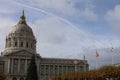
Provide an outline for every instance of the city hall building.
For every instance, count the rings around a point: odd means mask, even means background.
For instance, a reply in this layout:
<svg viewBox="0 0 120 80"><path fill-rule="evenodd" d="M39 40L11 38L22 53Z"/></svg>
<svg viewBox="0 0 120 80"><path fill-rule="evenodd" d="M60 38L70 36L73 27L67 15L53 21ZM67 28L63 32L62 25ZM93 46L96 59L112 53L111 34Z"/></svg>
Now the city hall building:
<svg viewBox="0 0 120 80"><path fill-rule="evenodd" d="M77 60L71 59L53 58L44 58L40 56L41 55L36 52L36 46L37 42L32 30L28 24L26 22L25 16L23 11L19 21L15 26L13 26L11 30L7 36L5 40L5 48L3 52L1 52L0 61L0 69L4 72L6 76L6 80L25 80L26 78L27 69L29 65L31 58L32 55L35 55L36 57L36 63L37 67L38 75L39 80L51 80L51 76L55 74L61 75L62 74L78 71L83 71L88 70L89 66L86 60Z"/></svg>

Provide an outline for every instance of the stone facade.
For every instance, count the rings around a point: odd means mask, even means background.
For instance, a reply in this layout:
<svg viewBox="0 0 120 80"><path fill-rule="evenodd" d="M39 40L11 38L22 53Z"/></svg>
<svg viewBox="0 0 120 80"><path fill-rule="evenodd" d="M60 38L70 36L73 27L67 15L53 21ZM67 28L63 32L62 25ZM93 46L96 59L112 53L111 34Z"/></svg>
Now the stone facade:
<svg viewBox="0 0 120 80"><path fill-rule="evenodd" d="M25 80L26 75L27 71L27 69L29 65L31 58L32 55L35 55L36 57L36 61L38 74L39 80L50 80L52 75L57 74L59 75L71 72L79 71L83 71L88 70L89 66L86 60L75 60L78 62L76 63L74 59L68 59L50 58L45 58L41 57L37 52L36 54L36 42L37 42L32 30L27 24L25 19L24 12L25 11L23 11L19 21L15 26L13 26L10 32L6 38L5 50L2 53L1 51L0 62L0 69L7 75L6 80Z"/></svg>

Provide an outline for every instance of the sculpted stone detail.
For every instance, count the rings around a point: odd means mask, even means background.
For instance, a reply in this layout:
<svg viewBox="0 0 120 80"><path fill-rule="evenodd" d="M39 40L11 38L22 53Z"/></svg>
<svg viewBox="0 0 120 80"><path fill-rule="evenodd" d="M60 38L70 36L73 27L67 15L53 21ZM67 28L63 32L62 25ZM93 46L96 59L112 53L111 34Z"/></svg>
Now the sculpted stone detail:
<svg viewBox="0 0 120 80"><path fill-rule="evenodd" d="M18 57L23 56L30 57L35 53L31 53L27 51L23 50L24 51L18 51L14 53L8 55L11 56L20 56Z"/></svg>

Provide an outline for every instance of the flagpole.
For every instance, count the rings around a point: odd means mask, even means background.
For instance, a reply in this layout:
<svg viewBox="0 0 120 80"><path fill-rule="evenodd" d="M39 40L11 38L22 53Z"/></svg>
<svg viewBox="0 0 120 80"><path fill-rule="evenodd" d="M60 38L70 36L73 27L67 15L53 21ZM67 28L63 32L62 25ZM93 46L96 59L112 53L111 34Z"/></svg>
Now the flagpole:
<svg viewBox="0 0 120 80"><path fill-rule="evenodd" d="M112 56L112 65L114 65L114 55L113 54L115 53L111 52Z"/></svg>
<svg viewBox="0 0 120 80"><path fill-rule="evenodd" d="M84 56L84 72L86 72L86 66L85 55ZM85 79L86 80L86 76Z"/></svg>
<svg viewBox="0 0 120 80"><path fill-rule="evenodd" d="M85 55L84 56L84 73L86 70L86 66Z"/></svg>
<svg viewBox="0 0 120 80"><path fill-rule="evenodd" d="M113 56L114 52L114 49L112 43L111 44L111 49L112 61L112 65L114 65L114 54Z"/></svg>
<svg viewBox="0 0 120 80"><path fill-rule="evenodd" d="M96 70L98 66L98 57L96 57Z"/></svg>
<svg viewBox="0 0 120 80"><path fill-rule="evenodd" d="M84 61L84 73L86 70L86 64L85 59L86 61L85 56L85 54L87 50L84 48L83 47L84 53L83 57Z"/></svg>
<svg viewBox="0 0 120 80"><path fill-rule="evenodd" d="M75 73L77 70L77 65L75 63Z"/></svg>
<svg viewBox="0 0 120 80"><path fill-rule="evenodd" d="M83 68L85 69L82 71L86 72L86 63L85 58L85 54L87 50L84 49L86 48L83 48L84 52L83 58L84 62ZM86 80L86 76L85 79Z"/></svg>
<svg viewBox="0 0 120 80"><path fill-rule="evenodd" d="M96 51L96 70L98 67L98 60L99 54L97 50Z"/></svg>

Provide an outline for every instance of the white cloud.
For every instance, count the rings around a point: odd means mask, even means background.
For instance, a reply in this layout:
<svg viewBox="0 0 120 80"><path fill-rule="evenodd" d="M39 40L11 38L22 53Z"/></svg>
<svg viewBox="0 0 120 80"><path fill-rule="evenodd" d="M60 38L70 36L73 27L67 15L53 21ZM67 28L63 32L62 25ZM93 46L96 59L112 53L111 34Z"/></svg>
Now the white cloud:
<svg viewBox="0 0 120 80"><path fill-rule="evenodd" d="M54 16L49 16L45 18L40 20L35 21L35 23L31 25L37 37L38 42L37 45L37 49L41 56L44 57L50 57L66 58L70 58L75 59L73 58L83 59L83 55L86 55L86 58L90 64L90 68L94 68L95 63L94 65L96 59L95 54L95 50L97 49L99 51L100 55L99 62L99 66L106 65L112 64L111 63L111 55L110 51L111 45L110 43L112 43L115 49L119 47L120 41L116 39L110 40L107 37L106 39L101 36L99 36L99 38L94 37L88 33L83 30L70 25L60 20L58 17ZM115 61L117 63L119 59L118 57L119 51L115 50L115 54L114 57L116 58ZM84 51L83 47L84 49L85 47L85 53Z"/></svg>
<svg viewBox="0 0 120 80"><path fill-rule="evenodd" d="M82 3L86 6L82 8L85 10L78 12L82 14L80 15L85 18L84 19L88 20L89 21L97 21L99 16L95 13L94 8L95 10L95 6L93 2L95 0L81 0L82 2L80 3Z"/></svg>
<svg viewBox="0 0 120 80"><path fill-rule="evenodd" d="M37 49L44 57L44 53L47 56L54 56L50 54L53 53L57 55L55 56L57 56L62 53L62 54L67 53L75 53L79 52L81 47L85 46L90 47L91 45L95 47L96 44L92 44L93 42L97 42L96 43L98 42L96 41L89 36L89 34L72 25L69 24L71 23L67 23L62 20L58 17L54 16L47 16L47 17L40 20L38 20L34 22L32 22L33 24L30 23L37 38L38 43L36 44L38 45ZM0 19L1 24L0 26L0 30L1 34L0 35L2 38L0 40L0 46L1 44L0 49L3 50L4 48L5 42L5 38L8 34L9 33L9 29L17 23L10 19L4 17L4 18ZM98 43L99 44L99 41Z"/></svg>
<svg viewBox="0 0 120 80"><path fill-rule="evenodd" d="M16 23L10 19L3 17L5 18L1 17L0 22L1 22L0 25L0 38L1 36L0 41L0 51L3 51L4 49L5 43L5 39L8 33L10 28Z"/></svg>
<svg viewBox="0 0 120 80"><path fill-rule="evenodd" d="M0 22L1 22L0 25L0 29L3 28L1 29L8 27L10 28L12 26L14 26L12 25L16 23L11 19L7 18L3 17L5 18L1 17ZM8 28L8 30L9 30L9 29Z"/></svg>
<svg viewBox="0 0 120 80"><path fill-rule="evenodd" d="M97 39L90 34L83 30L79 28L78 28L62 18L58 17L60 16L50 15L48 17L48 14L51 13L51 8L54 12L55 9L60 15L61 13L67 15L72 15L73 17L70 18L74 18L73 13L74 14L76 14L76 12L79 19L82 15L85 19L95 21L99 18L98 17L95 13L94 10L95 9L87 8L91 6L87 5L86 8L81 11L78 12L78 9L77 12L75 6L74 8L74 3L72 3L67 0L51 0L51 2L50 2L47 0L33 0L35 1L26 0L26 4L25 2L24 4L34 8L30 9L32 8L30 8L23 5L21 5L13 4L12 2L10 3L11 5L5 8L3 6L3 10L6 10L2 12L2 7L0 7L0 13L8 13L7 17L8 16L10 16L9 13L9 9L11 9L10 6L13 5L15 9L16 10L17 10L16 5L18 6L21 11L21 7L29 8L28 11L28 13L34 12L34 13L38 12L37 15L35 14L30 14L30 17L32 16L33 18L29 18L34 22L30 22L31 26L32 27L37 38L38 43L37 44L37 49L41 56L48 57L56 57L73 58L77 58L82 59L84 52L82 47L89 48L88 53L86 53L87 57L89 57L90 63L94 63L93 57L90 56L94 56L94 51L90 51L96 49L107 48L109 44L109 40L105 39L101 39L102 37L97 38ZM15 22L3 16L0 20L1 24L0 25L0 30L1 34L0 35L2 38L0 38L0 51L4 49L5 38L8 33L8 31L11 27L11 26L15 25L18 21ZM39 13L34 7L38 9L42 9L47 11L47 8L49 13L47 14L45 14L46 18L43 15L41 19L41 13ZM115 40L113 40L113 44L119 46L119 41ZM35 17L34 16L40 17L40 19L36 21L32 19ZM117 14L117 10L119 10L119 6L118 8L112 11L116 12L116 13L113 14L120 15L118 14ZM102 57L107 54L104 54L105 53L107 53L104 49L104 51L100 53L103 53L103 55ZM109 13L109 14L108 18L110 16L114 13ZM14 9L13 11L10 10L12 12L14 13ZM17 15L13 16L16 17L16 16ZM13 0L15 1L17 0ZM118 18L117 20L119 20Z"/></svg>
<svg viewBox="0 0 120 80"><path fill-rule="evenodd" d="M87 39L89 39L89 35L87 34L85 34L87 33L83 31L73 25L71 25L59 19L61 18L54 16L49 16L51 17L47 16L49 17L42 19L44 20L39 20L34 23L37 28L35 29L36 28L32 28L36 30L34 31L37 32L39 28L40 32L36 34L38 35L36 36L40 36L41 38L40 40L43 44L43 42L48 43L54 43L52 44L56 43L54 44L58 43L56 44L63 43L72 43L76 41L84 41L82 42L86 41L90 41Z"/></svg>
<svg viewBox="0 0 120 80"><path fill-rule="evenodd" d="M95 11L93 11L89 9L87 7L83 13L83 16L88 20L93 21L97 21L98 17L94 12Z"/></svg>
<svg viewBox="0 0 120 80"><path fill-rule="evenodd" d="M75 54L76 57L76 53L80 53L83 52L83 48L82 50L83 47L87 48L86 47L90 49L90 50L95 49L108 48L108 47L110 44L109 40L104 39L103 40L101 36L98 40L98 38L94 37L88 33L83 30L78 28L75 26L70 25L59 19L59 17L53 16L47 16L47 17L40 20L35 21L31 26L32 26L33 30L34 31L37 38L38 44L37 42L37 47L38 53L39 51L42 56L48 56L57 57L62 54L65 54L62 56L69 56L71 54ZM111 40L114 42L116 42L116 39L115 41ZM60 57L62 57L61 55ZM52 55L53 54L55 55Z"/></svg>
<svg viewBox="0 0 120 80"><path fill-rule="evenodd" d="M34 22L29 22L37 38L37 46L38 54L39 52L42 57L51 57L68 58L77 58L82 59L83 55L85 54L83 50L83 47L90 49L88 51L90 52L86 53L86 54L88 58L87 58L90 62L91 60L90 64L93 63L94 59L94 51L91 51L91 50L104 48L108 47L109 43L107 40L100 40L93 37L88 33L81 29L80 29L73 25L71 25L65 22L58 17L54 16L46 16L46 18L43 18ZM8 33L10 28L16 24L19 21L15 22L10 19L6 18L3 19L3 17L0 21L1 22L0 29L1 34L0 35L3 38L0 38L0 50L1 52L4 48L5 42L5 38ZM113 41L117 44L119 42ZM100 53L104 53L106 52L102 52Z"/></svg>
<svg viewBox="0 0 120 80"><path fill-rule="evenodd" d="M76 10L77 11L75 7L74 6L74 5L71 0L35 0L33 1L27 0L27 3L25 3L26 6L26 4L32 7L35 7L41 9L47 10L51 12L51 11L55 11L61 14L62 13L63 14L72 15L76 14ZM24 4L23 1L16 1L19 3Z"/></svg>
<svg viewBox="0 0 120 80"><path fill-rule="evenodd" d="M116 23L120 22L120 5L116 5L114 9L113 10L109 10L105 16L106 20L110 21L110 22L114 23L118 22Z"/></svg>
<svg viewBox="0 0 120 80"><path fill-rule="evenodd" d="M119 37L120 35L120 5L116 5L114 9L113 10L109 10L104 17L105 17L105 18L108 22L111 26L112 25L114 31Z"/></svg>
<svg viewBox="0 0 120 80"><path fill-rule="evenodd" d="M82 10L78 7L76 7L76 1L68 0L35 0L33 1L26 1L26 3L23 3L23 1L18 1L16 2L15 0L16 3L22 6L34 9L38 9L37 10L42 12L46 14L47 12L48 16L50 14L54 15L63 16L60 14L63 14L65 16L73 17L73 16L78 18L78 17L82 18L81 17L86 20L91 21L96 21L98 19L98 15L94 12L94 6L92 2L93 1L86 0L88 1L84 1L82 0L79 2L84 4L82 5L85 5Z"/></svg>
<svg viewBox="0 0 120 80"><path fill-rule="evenodd" d="M18 12L20 8L20 7L15 4L14 3L13 1L9 0L0 0L0 14L4 15L5 14L9 14L13 13L11 14Z"/></svg>

